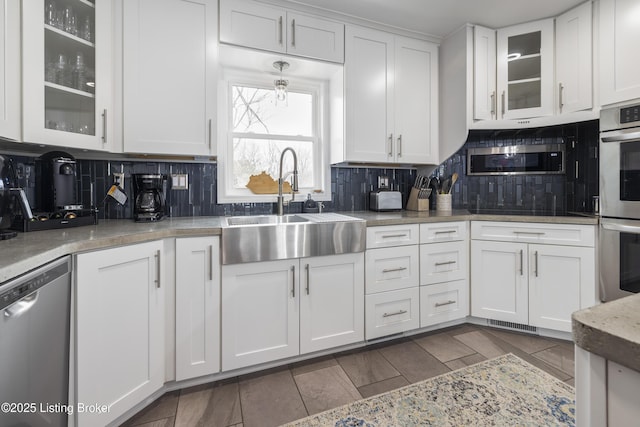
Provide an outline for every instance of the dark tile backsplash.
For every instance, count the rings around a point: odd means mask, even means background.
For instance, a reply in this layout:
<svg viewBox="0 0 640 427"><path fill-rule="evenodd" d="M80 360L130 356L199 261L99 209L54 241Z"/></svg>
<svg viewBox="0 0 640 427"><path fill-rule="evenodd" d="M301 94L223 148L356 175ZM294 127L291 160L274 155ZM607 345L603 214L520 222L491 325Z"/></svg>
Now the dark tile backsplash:
<svg viewBox="0 0 640 427"><path fill-rule="evenodd" d="M460 178L452 190L454 209L504 209L520 211L551 211L554 207L559 214L565 211L592 212L591 197L598 194L598 120L539 129L510 131L472 131L463 147L435 170L434 175L446 177L457 171ZM270 214L275 212L275 203L252 203L218 204L216 183L217 167L216 163L183 163L128 161L78 160L77 161L77 189L83 206L98 206L100 219L121 219L132 218L133 191L131 175L136 173L189 174L189 190L167 190L167 214L172 217L189 216L208 216ZM567 152L566 175L474 176L466 176L466 148L542 143L565 143ZM403 206L417 174L415 169L331 167L331 186L332 200L324 203L326 211L356 211L369 209L368 192L377 189L378 176L388 176L392 188L403 192ZM25 189L32 207L35 199L35 157L11 156L14 161L20 186ZM128 199L124 207L105 195L112 182L113 172L125 172L125 187ZM306 195L300 195L297 202L288 208L291 213L301 212ZM430 205L435 208L435 199Z"/></svg>
<svg viewBox="0 0 640 427"><path fill-rule="evenodd" d="M472 131L463 147L437 168L433 175L443 179L457 172L460 177L451 192L454 209L483 210L504 210L522 212L545 212L562 214L568 211L587 213L593 212L592 197L599 194L598 181L598 155L599 127L598 120L534 129L487 131ZM467 149L472 148L540 144L561 144L565 143L566 155L566 173L561 175L466 176Z"/></svg>

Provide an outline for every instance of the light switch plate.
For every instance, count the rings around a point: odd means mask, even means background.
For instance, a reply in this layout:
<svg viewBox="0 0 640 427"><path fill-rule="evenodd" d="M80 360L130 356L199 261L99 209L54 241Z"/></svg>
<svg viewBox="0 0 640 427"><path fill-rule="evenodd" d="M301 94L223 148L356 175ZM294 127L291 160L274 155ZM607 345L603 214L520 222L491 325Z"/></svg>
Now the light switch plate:
<svg viewBox="0 0 640 427"><path fill-rule="evenodd" d="M188 190L188 174L173 174L171 175L172 179L172 189L175 190Z"/></svg>

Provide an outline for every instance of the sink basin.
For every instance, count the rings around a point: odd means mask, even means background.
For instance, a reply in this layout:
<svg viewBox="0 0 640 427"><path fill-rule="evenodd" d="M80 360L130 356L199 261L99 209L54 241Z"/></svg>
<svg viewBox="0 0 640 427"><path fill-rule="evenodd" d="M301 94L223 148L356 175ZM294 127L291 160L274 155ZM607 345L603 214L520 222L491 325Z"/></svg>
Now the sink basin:
<svg viewBox="0 0 640 427"><path fill-rule="evenodd" d="M308 222L309 220L296 215L287 215L283 216L269 215L262 215L258 216L242 216L225 218L228 226L262 225L296 223Z"/></svg>
<svg viewBox="0 0 640 427"><path fill-rule="evenodd" d="M366 221L344 215L331 213L321 214L294 214L281 216L269 215L227 217L222 223L222 264L232 264L339 254L365 251Z"/></svg>

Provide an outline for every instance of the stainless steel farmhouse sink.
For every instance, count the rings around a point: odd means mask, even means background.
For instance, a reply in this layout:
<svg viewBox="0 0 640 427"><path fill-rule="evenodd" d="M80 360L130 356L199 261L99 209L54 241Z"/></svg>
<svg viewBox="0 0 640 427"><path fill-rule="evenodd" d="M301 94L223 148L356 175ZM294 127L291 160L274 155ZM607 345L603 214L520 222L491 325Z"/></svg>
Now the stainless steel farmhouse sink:
<svg viewBox="0 0 640 427"><path fill-rule="evenodd" d="M364 220L334 213L316 214L268 215L229 217L225 218L222 225L222 264L230 264L330 255L364 251L366 231Z"/></svg>

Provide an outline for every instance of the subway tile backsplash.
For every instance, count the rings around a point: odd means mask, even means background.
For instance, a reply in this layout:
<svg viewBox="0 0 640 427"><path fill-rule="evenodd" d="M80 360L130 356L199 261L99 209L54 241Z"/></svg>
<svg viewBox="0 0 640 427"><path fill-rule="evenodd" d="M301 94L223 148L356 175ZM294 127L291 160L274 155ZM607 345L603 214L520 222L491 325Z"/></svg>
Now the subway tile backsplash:
<svg viewBox="0 0 640 427"><path fill-rule="evenodd" d="M567 211L592 212L591 196L598 195L598 120L538 129L498 131L472 131L463 147L435 170L434 175L446 178L457 171L459 179L452 189L454 209L482 210L498 209L524 212L539 211L554 211L559 215ZM275 203L249 203L217 204L217 165L213 163L199 163L87 160L77 159L77 190L83 206L98 206L100 219L128 219L133 217L133 182L131 175L136 173L187 174L189 178L189 190L167 190L167 215L174 217L270 214L275 212ZM565 175L473 176L466 176L466 153L468 148L547 143L565 143L567 155ZM377 190L378 176L388 176L392 189L402 192L404 205L416 176L416 169L349 167L331 167L331 188L332 200L324 203L326 211L356 211L369 209L369 191ZM28 198L33 207L35 196L35 157L11 156L15 163L20 186L26 189ZM125 173L125 189L128 199L124 207L105 195L112 182L112 174L117 172ZM289 209L291 213L301 212L306 195L301 194ZM435 197L431 196L431 209L435 207Z"/></svg>

